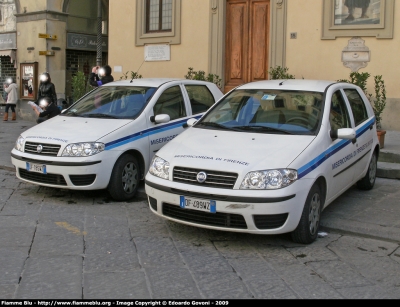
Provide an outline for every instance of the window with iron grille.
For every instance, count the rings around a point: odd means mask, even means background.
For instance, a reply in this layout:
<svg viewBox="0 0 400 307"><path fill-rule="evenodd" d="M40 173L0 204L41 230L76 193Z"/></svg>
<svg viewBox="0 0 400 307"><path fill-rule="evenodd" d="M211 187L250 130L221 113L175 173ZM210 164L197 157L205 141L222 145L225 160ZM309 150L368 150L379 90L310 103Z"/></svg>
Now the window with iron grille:
<svg viewBox="0 0 400 307"><path fill-rule="evenodd" d="M160 32L171 31L172 27L172 0L146 0L146 33Z"/></svg>

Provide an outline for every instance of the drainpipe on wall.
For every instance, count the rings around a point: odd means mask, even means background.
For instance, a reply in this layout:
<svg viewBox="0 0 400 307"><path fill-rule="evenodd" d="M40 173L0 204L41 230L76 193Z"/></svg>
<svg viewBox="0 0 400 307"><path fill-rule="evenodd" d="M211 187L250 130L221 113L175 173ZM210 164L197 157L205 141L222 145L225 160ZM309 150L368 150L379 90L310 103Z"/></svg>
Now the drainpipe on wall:
<svg viewBox="0 0 400 307"><path fill-rule="evenodd" d="M102 66L102 1L100 0L98 0L98 4L97 23L97 50L96 65L98 66Z"/></svg>

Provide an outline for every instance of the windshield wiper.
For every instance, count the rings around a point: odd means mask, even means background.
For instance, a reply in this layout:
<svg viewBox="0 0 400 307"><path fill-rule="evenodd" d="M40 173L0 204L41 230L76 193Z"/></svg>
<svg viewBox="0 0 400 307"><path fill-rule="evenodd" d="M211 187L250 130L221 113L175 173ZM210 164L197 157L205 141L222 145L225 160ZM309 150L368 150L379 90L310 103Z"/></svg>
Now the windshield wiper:
<svg viewBox="0 0 400 307"><path fill-rule="evenodd" d="M69 113L65 112L67 113L61 113L61 115L72 116L81 117L81 115L75 112L67 112Z"/></svg>
<svg viewBox="0 0 400 307"><path fill-rule="evenodd" d="M213 127L228 130L238 131L238 129L231 127L225 126L221 124L213 122L199 122L201 123L197 123L196 126L200 126Z"/></svg>
<svg viewBox="0 0 400 307"><path fill-rule="evenodd" d="M111 118L115 119L119 117L117 117L112 115L97 113L99 114L83 114L82 116L86 117L97 118Z"/></svg>
<svg viewBox="0 0 400 307"><path fill-rule="evenodd" d="M278 132L288 134L293 134L293 133L286 130L281 129L267 126L252 125L250 126L239 126L234 128L238 129L248 131L252 130L253 131L259 132L270 131Z"/></svg>

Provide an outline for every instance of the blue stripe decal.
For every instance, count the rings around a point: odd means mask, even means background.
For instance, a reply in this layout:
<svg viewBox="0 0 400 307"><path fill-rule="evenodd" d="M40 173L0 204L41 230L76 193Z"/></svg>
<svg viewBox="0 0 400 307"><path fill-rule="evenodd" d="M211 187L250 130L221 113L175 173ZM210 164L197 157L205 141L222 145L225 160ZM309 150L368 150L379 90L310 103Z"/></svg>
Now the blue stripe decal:
<svg viewBox="0 0 400 307"><path fill-rule="evenodd" d="M189 118L186 118L186 119L175 122L161 126L155 127L141 131L135 133L116 140L105 144L105 150L110 150L129 143L155 134L174 129L179 127L186 123ZM196 116L192 117L196 119L198 120L202 115L203 114Z"/></svg>
<svg viewBox="0 0 400 307"><path fill-rule="evenodd" d="M306 164L298 169L298 179L299 179L305 176L324 162L330 157L338 152L351 143L351 140L342 140L336 144L328 149ZM375 117L374 117L356 131L356 137L359 137L368 131L375 122Z"/></svg>

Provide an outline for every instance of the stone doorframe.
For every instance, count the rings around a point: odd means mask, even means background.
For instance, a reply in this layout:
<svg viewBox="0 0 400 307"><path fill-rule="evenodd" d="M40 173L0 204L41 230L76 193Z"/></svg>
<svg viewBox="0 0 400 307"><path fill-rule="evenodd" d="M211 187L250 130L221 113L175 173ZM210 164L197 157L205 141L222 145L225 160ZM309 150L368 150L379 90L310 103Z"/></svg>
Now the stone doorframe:
<svg viewBox="0 0 400 307"><path fill-rule="evenodd" d="M209 65L208 69L209 73L216 74L222 78L222 84L225 84L224 76L225 32L226 10L226 0L210 0L210 32L209 34L210 44L208 59L209 57ZM270 36L271 40L269 45L270 50L268 50L270 67L274 67L278 66L285 67L286 59L286 36L287 14L287 0L271 0L270 21L271 19L270 32Z"/></svg>

